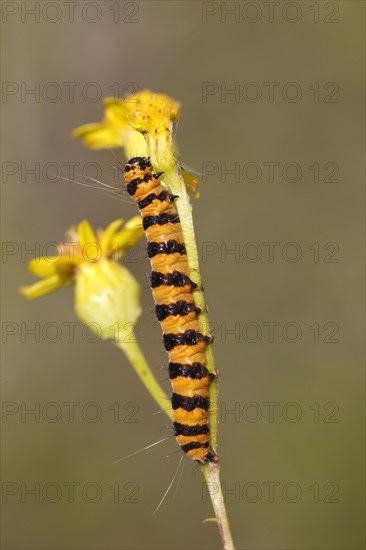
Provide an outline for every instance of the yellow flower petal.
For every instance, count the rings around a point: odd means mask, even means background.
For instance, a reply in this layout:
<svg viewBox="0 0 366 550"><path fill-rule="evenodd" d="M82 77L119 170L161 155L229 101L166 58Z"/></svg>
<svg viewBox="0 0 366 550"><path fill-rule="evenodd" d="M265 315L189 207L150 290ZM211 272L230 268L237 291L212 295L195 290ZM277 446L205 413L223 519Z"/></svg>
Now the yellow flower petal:
<svg viewBox="0 0 366 550"><path fill-rule="evenodd" d="M124 227L125 230L129 230L142 229L142 219L140 215L136 215L128 220L125 224Z"/></svg>
<svg viewBox="0 0 366 550"><path fill-rule="evenodd" d="M79 243L81 247L82 248L86 247L88 244L93 243L97 243L97 239L95 234L91 226L88 221L84 220L78 225L78 237Z"/></svg>
<svg viewBox="0 0 366 550"><path fill-rule="evenodd" d="M108 254L111 250L110 246L111 242L117 231L121 226L123 224L123 220L122 219L118 219L111 223L104 231L100 240L100 245L102 253L103 256Z"/></svg>
<svg viewBox="0 0 366 550"><path fill-rule="evenodd" d="M122 101L107 97L104 101L106 108L103 122L99 123L94 123L83 125L73 130L72 136L83 140L84 145L92 149L107 148L122 147L125 141L124 135L126 131L130 131L126 118L129 110Z"/></svg>
<svg viewBox="0 0 366 550"><path fill-rule="evenodd" d="M138 156L148 156L148 151L146 141L143 135L137 131L129 127L129 131L124 134L123 141L123 145L122 145L125 149L126 155L128 159Z"/></svg>
<svg viewBox="0 0 366 550"><path fill-rule="evenodd" d="M72 131L72 137L81 138L82 138L87 134L96 130L100 128L101 124L102 123L89 123L80 126L76 128Z"/></svg>
<svg viewBox="0 0 366 550"><path fill-rule="evenodd" d="M104 104L106 108L105 117L105 121L114 124L124 125L127 126L127 122L126 117L130 109L130 103L119 100L112 97L105 97L104 100Z"/></svg>
<svg viewBox="0 0 366 550"><path fill-rule="evenodd" d="M81 138L85 146L91 149L96 149L107 148L109 149L123 146L123 137L120 130L114 126L101 123L95 123L91 124L86 124L75 129L72 134L73 137Z"/></svg>
<svg viewBox="0 0 366 550"><path fill-rule="evenodd" d="M136 245L140 238L144 235L144 231L142 225L142 221L140 216L135 216L128 221L124 226L122 230L114 236L110 243L110 248L113 252L113 258L115 262L122 258L124 254L125 254Z"/></svg>
<svg viewBox="0 0 366 550"><path fill-rule="evenodd" d="M48 277L56 273L56 269L55 264L59 257L57 256L51 256L53 257L46 258L42 257L31 260L27 268L35 275L39 277Z"/></svg>
<svg viewBox="0 0 366 550"><path fill-rule="evenodd" d="M19 292L27 298L31 300L37 298L54 291L63 286L71 285L72 279L68 279L64 278L56 274L46 278L32 285L20 287Z"/></svg>
<svg viewBox="0 0 366 550"><path fill-rule="evenodd" d="M198 187L200 183L200 181L197 177L187 170L181 166L180 165L182 175L187 191L196 198L199 198L200 194L198 190Z"/></svg>
<svg viewBox="0 0 366 550"><path fill-rule="evenodd" d="M28 266L29 270L35 275L39 277L48 277L54 274L62 274L66 275L71 274L74 268L75 259L72 258L70 253L70 258L66 255L55 256L47 257L42 257L31 260Z"/></svg>

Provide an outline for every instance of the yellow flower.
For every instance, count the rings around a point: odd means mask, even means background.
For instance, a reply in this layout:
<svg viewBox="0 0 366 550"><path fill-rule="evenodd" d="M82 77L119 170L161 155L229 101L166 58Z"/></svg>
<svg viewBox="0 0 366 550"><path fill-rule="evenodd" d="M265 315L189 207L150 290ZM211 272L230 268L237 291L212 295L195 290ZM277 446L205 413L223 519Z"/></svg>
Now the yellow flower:
<svg viewBox="0 0 366 550"><path fill-rule="evenodd" d="M77 128L72 132L73 137L81 138L86 147L93 149L123 147L129 142L132 151L136 153L131 152L131 157L135 154L143 155L146 148L145 140L142 135L134 130L128 123L127 118L134 104L126 102L109 97L104 99L105 111L105 116L103 122L87 124Z"/></svg>
<svg viewBox="0 0 366 550"><path fill-rule="evenodd" d="M164 102L169 111L169 115L172 121L176 120L179 115L179 104L173 100L162 94L154 94L147 89L126 100L109 97L104 99L105 111L104 120L100 123L86 124L75 129L72 133L73 137L81 138L86 146L92 149L122 147L126 148L129 157L138 156L146 156L147 152L147 147L143 134L145 130L144 126L140 124L136 114L141 114L151 102Z"/></svg>
<svg viewBox="0 0 366 550"><path fill-rule="evenodd" d="M165 172L176 165L176 161L174 152L173 133L173 124L178 115L176 108L172 105L170 100L165 96L156 94L146 98L144 102L138 103L134 111L128 115L128 119L133 128L143 134L147 143L148 153L154 168L160 171Z"/></svg>
<svg viewBox="0 0 366 550"><path fill-rule="evenodd" d="M86 146L93 149L102 148L124 147L128 158L139 156L149 156L156 172L164 172L165 176L161 181L168 183L176 179L177 170L182 170L176 159L174 137L174 126L180 115L180 104L168 96L145 90L136 94L127 100L110 98L104 98L105 112L104 120L100 123L87 124L77 128L73 132L74 137L81 138ZM187 188L194 196L198 196L196 189L199 182L197 178L185 170L182 174Z"/></svg>
<svg viewBox="0 0 366 550"><path fill-rule="evenodd" d="M75 283L76 287L75 310L82 322L94 324L103 338L122 338L131 331L131 324L136 322L141 313L140 300L140 285L126 268L116 262L129 250L133 247L143 234L140 215L128 221L121 230L123 220L115 220L103 231L99 230L95 233L89 223L84 220L76 227L70 228L66 234L68 242L58 245L58 256L35 258L28 264L31 273L43 278L39 282L19 289L20 293L29 299L37 298L64 286Z"/></svg>

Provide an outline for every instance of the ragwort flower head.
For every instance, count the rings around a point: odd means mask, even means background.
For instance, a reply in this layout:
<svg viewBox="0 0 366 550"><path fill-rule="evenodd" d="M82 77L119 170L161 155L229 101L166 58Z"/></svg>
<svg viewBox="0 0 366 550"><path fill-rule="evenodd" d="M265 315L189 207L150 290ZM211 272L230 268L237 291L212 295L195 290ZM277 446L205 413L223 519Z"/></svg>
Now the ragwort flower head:
<svg viewBox="0 0 366 550"><path fill-rule="evenodd" d="M165 172L164 181L168 184L176 179L176 171L180 171L187 189L195 196L199 196L196 190L199 182L197 178L177 163L174 136L174 127L180 115L180 104L168 96L144 90L125 100L121 99L105 98L104 103L106 108L104 118L101 123L88 124L77 128L73 131L73 136L81 138L86 146L93 149L104 148L123 147L128 158L139 156L149 156L156 172Z"/></svg>
<svg viewBox="0 0 366 550"><path fill-rule="evenodd" d="M143 234L140 216L135 216L121 228L123 220L115 220L103 231L94 232L89 223L84 220L76 227L70 228L66 234L67 242L58 245L58 255L33 259L29 265L30 271L43 279L32 285L19 288L20 293L29 299L35 299L65 286L75 284L76 290L75 309L77 314L82 321L96 327L98 333L104 338L123 338L131 324L137 321L141 312L140 299L141 287L127 268L117 262L129 250L133 247Z"/></svg>

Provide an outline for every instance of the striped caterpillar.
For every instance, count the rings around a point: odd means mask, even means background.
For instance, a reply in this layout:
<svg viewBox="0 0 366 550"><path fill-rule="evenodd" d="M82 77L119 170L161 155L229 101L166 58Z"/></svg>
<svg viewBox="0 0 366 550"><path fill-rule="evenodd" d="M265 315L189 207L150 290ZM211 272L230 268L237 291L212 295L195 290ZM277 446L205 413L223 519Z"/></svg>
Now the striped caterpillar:
<svg viewBox="0 0 366 550"><path fill-rule="evenodd" d="M125 181L128 192L137 203L142 216L143 226L147 240L147 250L152 269L151 286L155 303L155 311L162 328L164 345L169 357L169 376L173 391L171 400L172 404L174 433L181 448L189 457L200 462L216 462L218 458L210 443L209 421L208 417L209 403L209 383L216 376L209 372L205 364L205 349L211 338L200 333L198 318L201 310L194 305L193 292L198 286L189 278L189 271L181 225L173 197L158 180L161 174L154 174L149 158L136 157L129 160L125 167Z"/></svg>

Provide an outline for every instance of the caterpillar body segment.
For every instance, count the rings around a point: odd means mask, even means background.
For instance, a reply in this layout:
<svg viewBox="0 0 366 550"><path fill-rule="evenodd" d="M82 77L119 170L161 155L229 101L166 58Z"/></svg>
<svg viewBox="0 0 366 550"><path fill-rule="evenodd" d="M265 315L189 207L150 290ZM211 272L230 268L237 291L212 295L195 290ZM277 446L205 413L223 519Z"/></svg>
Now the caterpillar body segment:
<svg viewBox="0 0 366 550"><path fill-rule="evenodd" d="M173 426L176 438L183 451L194 460L201 462L217 462L218 458L210 443L209 416L209 384L213 377L206 367L205 352L209 339L200 332L198 318L201 310L194 305L193 292L198 286L190 279L189 270L182 230L177 210L174 203L175 197L168 193L158 179L161 174L154 174L149 158L136 157L129 160L125 167L125 181L128 192L137 203L142 216L143 225L148 244L147 249L152 268L151 286L155 303L155 311L162 328L164 345L169 357L169 376L172 387Z"/></svg>

